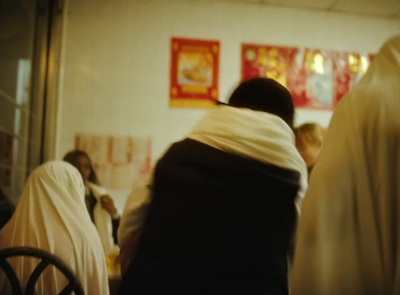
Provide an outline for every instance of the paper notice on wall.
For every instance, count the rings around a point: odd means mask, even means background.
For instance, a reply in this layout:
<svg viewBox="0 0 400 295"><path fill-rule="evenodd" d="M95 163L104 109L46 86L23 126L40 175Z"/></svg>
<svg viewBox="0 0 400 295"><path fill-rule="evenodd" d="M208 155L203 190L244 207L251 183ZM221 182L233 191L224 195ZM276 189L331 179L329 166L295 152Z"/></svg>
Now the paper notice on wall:
<svg viewBox="0 0 400 295"><path fill-rule="evenodd" d="M150 138L141 138L117 136L109 136L82 134L77 134L75 138L75 148L87 152L91 159L94 168L102 186L114 190L130 190L135 181L139 181L149 174L151 166L151 158L152 142Z"/></svg>

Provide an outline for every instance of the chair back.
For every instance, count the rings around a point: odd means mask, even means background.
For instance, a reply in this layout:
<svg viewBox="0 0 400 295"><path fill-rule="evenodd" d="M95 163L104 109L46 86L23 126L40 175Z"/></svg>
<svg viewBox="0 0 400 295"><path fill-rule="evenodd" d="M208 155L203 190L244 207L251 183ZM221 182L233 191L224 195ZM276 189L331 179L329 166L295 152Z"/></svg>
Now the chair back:
<svg viewBox="0 0 400 295"><path fill-rule="evenodd" d="M22 289L18 278L15 272L6 259L12 257L26 256L40 259L40 261L31 274L26 285L25 292L26 295L33 295L37 281L48 265L51 265L57 268L67 279L68 283L64 289L58 295L66 295L75 292L75 295L84 295L82 287L79 281L74 274L70 267L69 267L58 257L43 250L29 247L13 247L0 250L0 269L5 273L8 280L9 281L14 295L22 295Z"/></svg>

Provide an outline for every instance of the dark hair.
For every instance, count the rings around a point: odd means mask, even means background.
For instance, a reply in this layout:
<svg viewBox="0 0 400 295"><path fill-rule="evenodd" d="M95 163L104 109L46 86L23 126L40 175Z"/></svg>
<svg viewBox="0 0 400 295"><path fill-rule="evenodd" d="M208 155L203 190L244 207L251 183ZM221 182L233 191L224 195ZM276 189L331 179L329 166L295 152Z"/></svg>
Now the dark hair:
<svg viewBox="0 0 400 295"><path fill-rule="evenodd" d="M272 79L266 78L254 78L243 82L234 90L228 102L228 105L240 108L248 108L253 110L266 112L277 115L281 118L293 129L294 114L295 112L294 106L290 92L283 86L279 83Z"/></svg>
<svg viewBox="0 0 400 295"><path fill-rule="evenodd" d="M63 160L71 164L76 167L77 167L77 162L79 157L83 156L86 157L90 165L90 169L91 171L88 180L93 183L95 184L99 184L99 182L96 174L93 168L92 162L91 162L90 158L87 153L81 150L76 150L69 152L64 156Z"/></svg>

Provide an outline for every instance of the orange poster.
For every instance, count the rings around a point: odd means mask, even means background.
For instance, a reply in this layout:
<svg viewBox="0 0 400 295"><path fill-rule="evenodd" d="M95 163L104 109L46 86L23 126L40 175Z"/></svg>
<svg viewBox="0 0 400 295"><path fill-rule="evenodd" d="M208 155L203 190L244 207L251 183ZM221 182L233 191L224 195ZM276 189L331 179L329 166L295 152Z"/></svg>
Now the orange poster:
<svg viewBox="0 0 400 295"><path fill-rule="evenodd" d="M170 79L170 106L179 108L181 107L204 108L212 107L218 99L219 63L220 41L211 41L191 39L175 38L171 38L171 56Z"/></svg>

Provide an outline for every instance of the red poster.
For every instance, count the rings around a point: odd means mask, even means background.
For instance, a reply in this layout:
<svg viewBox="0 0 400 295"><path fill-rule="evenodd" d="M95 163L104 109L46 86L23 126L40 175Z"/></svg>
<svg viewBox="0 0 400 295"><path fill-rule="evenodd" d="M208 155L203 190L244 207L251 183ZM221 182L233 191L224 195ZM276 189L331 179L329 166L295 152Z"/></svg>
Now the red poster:
<svg viewBox="0 0 400 295"><path fill-rule="evenodd" d="M284 85L286 85L288 68L296 53L297 49L292 47L287 47L267 46L251 44L242 44L242 80L247 80L256 77L266 77L274 79Z"/></svg>
<svg viewBox="0 0 400 295"><path fill-rule="evenodd" d="M242 80L245 80L256 77L268 77L276 80L289 89L292 94L294 103L297 108L320 109L333 109L341 98L359 79L368 67L370 60L369 55L352 54L325 50L302 48L273 46L269 45L242 44Z"/></svg>
<svg viewBox="0 0 400 295"><path fill-rule="evenodd" d="M367 70L375 55L370 54L362 55L357 53L337 52L333 52L334 85L334 99L336 103L339 102L342 97L360 80L362 76Z"/></svg>
<svg viewBox="0 0 400 295"><path fill-rule="evenodd" d="M170 107L212 107L218 99L219 59L220 46L219 41L211 41L191 39L175 38L171 38L171 60L170 83Z"/></svg>
<svg viewBox="0 0 400 295"><path fill-rule="evenodd" d="M288 86L289 90L293 91L293 97L296 107L315 109L330 109L334 108L335 104L333 100L332 69L332 55L330 50L321 50L304 48L306 49L299 49L297 59L294 64L298 65L302 72L303 77L304 92L301 96L292 89L292 86L289 82ZM296 80L296 73L289 72L290 81Z"/></svg>

